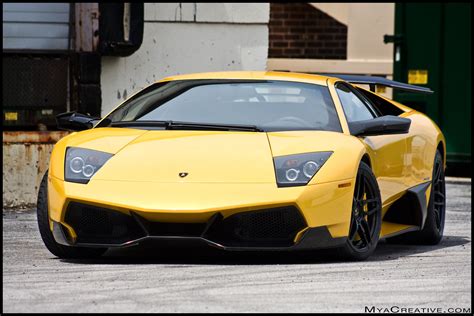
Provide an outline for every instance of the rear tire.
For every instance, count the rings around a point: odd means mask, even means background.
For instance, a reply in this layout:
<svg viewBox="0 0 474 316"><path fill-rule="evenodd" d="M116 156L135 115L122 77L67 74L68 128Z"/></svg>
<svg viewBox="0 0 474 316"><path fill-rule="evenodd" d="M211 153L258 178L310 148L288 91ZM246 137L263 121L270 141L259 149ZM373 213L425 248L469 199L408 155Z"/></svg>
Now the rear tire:
<svg viewBox="0 0 474 316"><path fill-rule="evenodd" d="M43 241L47 249L54 255L60 258L78 259L95 258L100 256L108 249L104 248L95 248L73 247L64 246L56 242L50 229L48 210L47 189L48 173L47 171L42 180L39 190L37 202L37 217L39 230Z"/></svg>
<svg viewBox="0 0 474 316"><path fill-rule="evenodd" d="M374 251L377 245L379 239L381 227L381 199L379 187L375 177L370 167L365 163L361 161L358 171L354 191L354 195L351 216L351 221L348 238L344 246L337 250L339 257L346 260L355 261L359 261L367 259Z"/></svg>
<svg viewBox="0 0 474 316"><path fill-rule="evenodd" d="M387 242L392 243L408 244L431 245L436 245L441 241L443 234L444 228L446 204L445 177L443 165L443 158L440 152L437 149L435 156L433 167L430 198L427 211L427 217L425 221L424 228L420 231L411 232L389 238L387 238Z"/></svg>

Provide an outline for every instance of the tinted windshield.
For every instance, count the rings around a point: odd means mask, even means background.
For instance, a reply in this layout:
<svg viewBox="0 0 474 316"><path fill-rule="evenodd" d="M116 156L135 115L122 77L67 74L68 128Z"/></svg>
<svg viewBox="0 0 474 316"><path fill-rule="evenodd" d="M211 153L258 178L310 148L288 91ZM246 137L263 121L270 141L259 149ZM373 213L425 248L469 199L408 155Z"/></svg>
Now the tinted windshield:
<svg viewBox="0 0 474 316"><path fill-rule="evenodd" d="M251 125L265 131L288 130L311 130L342 131L336 111L327 87L313 84L299 83L281 81L195 80L183 80L158 83L143 90L114 111L107 117L111 122L170 121L188 122L206 124L216 124Z"/></svg>

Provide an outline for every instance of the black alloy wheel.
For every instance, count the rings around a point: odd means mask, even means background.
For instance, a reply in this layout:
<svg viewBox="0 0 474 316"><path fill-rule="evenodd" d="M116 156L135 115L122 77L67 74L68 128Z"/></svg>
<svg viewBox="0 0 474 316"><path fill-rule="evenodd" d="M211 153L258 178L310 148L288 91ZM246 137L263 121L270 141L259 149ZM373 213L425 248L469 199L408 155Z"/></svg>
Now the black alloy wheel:
<svg viewBox="0 0 474 316"><path fill-rule="evenodd" d="M374 188L368 185L366 176L359 174L356 182L355 193L353 200L352 214L352 218L349 236L350 244L358 251L364 251L369 247L373 239L377 224L377 214L376 214L380 207L380 201L376 196Z"/></svg>
<svg viewBox="0 0 474 316"><path fill-rule="evenodd" d="M443 163L442 159L436 159L433 170L434 170L433 183L432 181L433 193L433 207L436 230L442 236L444 227L444 220L446 208L446 196L445 181L444 176Z"/></svg>
<svg viewBox="0 0 474 316"><path fill-rule="evenodd" d="M353 200L350 226L347 241L344 247L338 250L344 259L355 260L364 260L370 256L375 249L379 239L381 226L381 201L380 192L374 174L368 165L363 162L361 162L356 179Z"/></svg>

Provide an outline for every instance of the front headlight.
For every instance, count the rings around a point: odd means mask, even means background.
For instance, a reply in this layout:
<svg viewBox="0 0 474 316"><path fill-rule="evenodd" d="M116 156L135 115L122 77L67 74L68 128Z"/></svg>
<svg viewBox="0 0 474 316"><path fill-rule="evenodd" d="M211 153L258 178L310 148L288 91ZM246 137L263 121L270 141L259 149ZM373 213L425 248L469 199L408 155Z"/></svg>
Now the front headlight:
<svg viewBox="0 0 474 316"><path fill-rule="evenodd" d="M277 181L277 185L280 187L289 186L302 186L307 184L327 160L331 156L332 152L317 152L313 153L298 154L285 156L274 157L274 162Z"/></svg>
<svg viewBox="0 0 474 316"><path fill-rule="evenodd" d="M112 154L88 149L68 147L66 151L65 166L65 180L71 182L82 183L87 184L90 179L105 163L109 159L113 156Z"/></svg>

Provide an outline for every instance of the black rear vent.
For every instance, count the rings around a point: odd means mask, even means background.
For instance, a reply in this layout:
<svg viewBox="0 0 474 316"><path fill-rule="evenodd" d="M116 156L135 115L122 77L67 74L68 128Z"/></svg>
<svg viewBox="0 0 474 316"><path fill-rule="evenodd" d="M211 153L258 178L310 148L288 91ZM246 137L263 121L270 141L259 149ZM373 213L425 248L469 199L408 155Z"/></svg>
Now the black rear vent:
<svg viewBox="0 0 474 316"><path fill-rule="evenodd" d="M82 243L120 244L125 242L145 236L144 232L132 217L119 212L75 202L71 202L68 206L65 219L65 222L71 226L75 231L78 237L77 242Z"/></svg>
<svg viewBox="0 0 474 316"><path fill-rule="evenodd" d="M226 246L291 246L297 233L306 226L305 222L299 211L294 207L283 207L279 208L239 213L233 215L223 220L215 222L209 229L206 234L206 238L222 244Z"/></svg>

